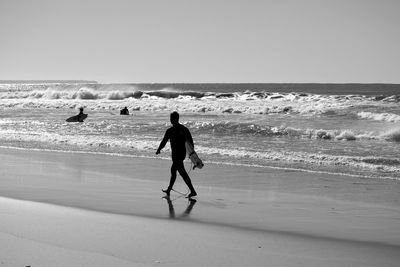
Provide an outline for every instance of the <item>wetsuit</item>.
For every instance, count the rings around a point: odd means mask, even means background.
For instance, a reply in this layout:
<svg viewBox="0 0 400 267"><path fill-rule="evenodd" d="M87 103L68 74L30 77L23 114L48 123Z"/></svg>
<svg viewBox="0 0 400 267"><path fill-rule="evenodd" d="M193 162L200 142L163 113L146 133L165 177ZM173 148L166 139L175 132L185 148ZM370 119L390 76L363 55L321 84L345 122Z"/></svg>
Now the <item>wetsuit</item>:
<svg viewBox="0 0 400 267"><path fill-rule="evenodd" d="M84 114L82 110L78 115L78 122L83 122L85 118L84 117L85 114Z"/></svg>
<svg viewBox="0 0 400 267"><path fill-rule="evenodd" d="M184 126L178 123L167 130L162 141L161 142L158 151L160 151L166 144L169 140L171 145L172 155L171 178L168 188L171 191L176 179L176 172L178 171L189 188L191 192L195 192L192 184L190 178L185 170L183 162L186 156L186 151L185 142L188 141L194 146L193 140L190 131Z"/></svg>

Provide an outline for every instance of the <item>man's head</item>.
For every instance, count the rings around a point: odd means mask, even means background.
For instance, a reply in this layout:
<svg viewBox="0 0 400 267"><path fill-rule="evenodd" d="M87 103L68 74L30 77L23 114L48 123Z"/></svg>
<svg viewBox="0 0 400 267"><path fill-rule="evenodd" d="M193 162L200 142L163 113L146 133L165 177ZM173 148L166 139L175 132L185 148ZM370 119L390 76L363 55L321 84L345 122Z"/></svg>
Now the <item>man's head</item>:
<svg viewBox="0 0 400 267"><path fill-rule="evenodd" d="M170 120L171 124L175 125L179 123L179 113L175 111L171 113L170 116Z"/></svg>

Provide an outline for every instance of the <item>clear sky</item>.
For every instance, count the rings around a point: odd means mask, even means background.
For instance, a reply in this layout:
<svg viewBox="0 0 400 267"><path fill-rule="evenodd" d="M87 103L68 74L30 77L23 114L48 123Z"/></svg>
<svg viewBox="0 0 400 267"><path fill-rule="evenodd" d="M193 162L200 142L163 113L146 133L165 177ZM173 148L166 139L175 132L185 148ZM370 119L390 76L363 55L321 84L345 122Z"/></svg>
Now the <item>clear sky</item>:
<svg viewBox="0 0 400 267"><path fill-rule="evenodd" d="M84 79L105 82L323 82L400 83L400 1L396 0L245 0L241 1L199 0L106 0L0 0L0 80L15 79Z"/></svg>

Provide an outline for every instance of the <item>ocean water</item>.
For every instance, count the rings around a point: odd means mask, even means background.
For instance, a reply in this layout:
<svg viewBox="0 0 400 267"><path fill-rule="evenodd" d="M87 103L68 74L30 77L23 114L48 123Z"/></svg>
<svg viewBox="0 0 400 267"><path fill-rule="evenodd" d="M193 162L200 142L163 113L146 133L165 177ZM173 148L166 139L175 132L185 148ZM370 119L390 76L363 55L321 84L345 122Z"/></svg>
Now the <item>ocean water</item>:
<svg viewBox="0 0 400 267"><path fill-rule="evenodd" d="M118 156L153 157L166 129L170 127L169 113L176 110L181 114L181 122L190 129L194 138L196 150L205 163L209 163L280 168L284 169L352 175L375 179L400 179L400 85L324 84L123 84L65 83L0 84L0 146L20 148L98 153L108 153ZM84 107L88 117L84 123L66 123L65 119L78 113L78 107ZM130 116L119 116L119 110L126 106L130 110ZM160 157L169 158L170 151L167 145ZM189 160L186 166L190 167Z"/></svg>

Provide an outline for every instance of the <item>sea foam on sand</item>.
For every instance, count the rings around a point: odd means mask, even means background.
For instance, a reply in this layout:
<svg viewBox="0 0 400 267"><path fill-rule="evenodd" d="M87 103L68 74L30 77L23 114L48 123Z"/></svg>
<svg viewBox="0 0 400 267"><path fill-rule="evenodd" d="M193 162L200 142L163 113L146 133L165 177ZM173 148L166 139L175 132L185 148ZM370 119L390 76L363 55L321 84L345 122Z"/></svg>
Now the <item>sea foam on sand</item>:
<svg viewBox="0 0 400 267"><path fill-rule="evenodd" d="M190 173L199 195L196 202L190 202L174 191L169 202L163 198L160 189L168 183L169 161L77 153L63 153L6 149L0 149L0 215L0 266L224 266L397 266L400 259L399 186L398 181L382 181L371 179L296 172L273 169L258 169L211 165L207 165L200 171L194 171ZM186 188L178 177L176 189L185 192Z"/></svg>

